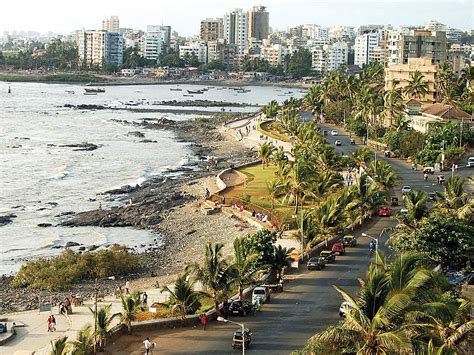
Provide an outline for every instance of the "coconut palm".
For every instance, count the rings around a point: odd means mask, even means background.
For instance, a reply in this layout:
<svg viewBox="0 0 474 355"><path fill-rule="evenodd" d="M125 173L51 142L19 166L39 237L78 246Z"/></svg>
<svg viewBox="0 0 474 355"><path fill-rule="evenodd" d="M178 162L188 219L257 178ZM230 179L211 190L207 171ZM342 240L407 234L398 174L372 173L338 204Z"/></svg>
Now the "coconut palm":
<svg viewBox="0 0 474 355"><path fill-rule="evenodd" d="M274 248L269 266L271 272L277 276L277 280L282 280L282 273L284 268L292 266L291 265L292 260L290 256L294 249L295 248L286 248L280 245L274 246Z"/></svg>
<svg viewBox="0 0 474 355"><path fill-rule="evenodd" d="M239 299L242 300L244 296L243 293L245 287L252 284L256 279L256 275L259 270L256 267L256 262L260 256L255 253L250 253L245 246L243 238L238 238L234 240L234 259L233 263L234 275L234 282L238 285L238 289Z"/></svg>
<svg viewBox="0 0 474 355"><path fill-rule="evenodd" d="M440 66L438 71L436 75L436 84L438 95L438 100L445 102L447 91L453 88L456 83L456 77L452 70L452 66L449 61L444 61ZM453 92L451 91L450 96L452 97Z"/></svg>
<svg viewBox="0 0 474 355"><path fill-rule="evenodd" d="M265 142L260 144L259 148L258 155L262 162L262 167L268 166L271 157L275 149L275 148L272 143L268 142Z"/></svg>
<svg viewBox="0 0 474 355"><path fill-rule="evenodd" d="M93 352L94 342L93 334L91 325L88 324L82 328L78 333L75 340L71 341L72 348L71 355L88 355Z"/></svg>
<svg viewBox="0 0 474 355"><path fill-rule="evenodd" d="M408 130L410 127L410 122L406 115L402 113L395 116L395 120L393 122L391 126L391 128L398 132Z"/></svg>
<svg viewBox="0 0 474 355"><path fill-rule="evenodd" d="M459 176L453 176L449 177L445 184L445 189L444 193L437 193L441 200L439 204L441 208L446 208L450 213L454 213L460 218L466 219L468 220L472 219L474 212L474 206L472 197L470 197L468 193L464 191L464 186L466 179Z"/></svg>
<svg viewBox="0 0 474 355"><path fill-rule="evenodd" d="M372 161L368 167L367 172L370 176L374 177L374 180L385 188L391 187L398 181L398 177L390 164L384 161L377 161L377 163L375 166L375 161Z"/></svg>
<svg viewBox="0 0 474 355"><path fill-rule="evenodd" d="M303 204L304 199L309 183L310 177L312 172L312 168L310 164L303 160L297 159L295 162L288 166L284 173L283 179L280 182L282 187L282 191L285 195L282 202L288 201L289 203L294 202L295 208L295 214L297 214L299 206Z"/></svg>
<svg viewBox="0 0 474 355"><path fill-rule="evenodd" d="M274 119L277 115L280 109L280 107L277 101L273 100L267 104L267 105L262 108L262 112L264 113L266 117L270 119Z"/></svg>
<svg viewBox="0 0 474 355"><path fill-rule="evenodd" d="M323 112L322 111L322 107L323 103L321 99L321 88L318 86L314 86L310 88L308 92L303 99L303 104L306 109L311 111L314 114Z"/></svg>
<svg viewBox="0 0 474 355"><path fill-rule="evenodd" d="M403 197L406 209L408 210L404 220L409 222L409 225L416 227L419 221L427 214L428 210L426 205L427 199L427 193L424 191L416 190L407 194Z"/></svg>
<svg viewBox="0 0 474 355"><path fill-rule="evenodd" d="M96 319L96 332L93 334L99 338L98 341L99 350L103 350L103 349L106 344L106 340L110 335L110 331L112 327L113 322L115 318L120 316L120 313L115 314L111 315L111 309L112 305L110 304L104 307L100 307L97 312L97 315L92 308L89 308L91 312L95 315Z"/></svg>
<svg viewBox="0 0 474 355"><path fill-rule="evenodd" d="M362 215L370 217L375 210L381 206L386 202L386 191L382 190L368 175L364 173L361 176L358 183L352 186L352 191L354 195L354 202L360 210Z"/></svg>
<svg viewBox="0 0 474 355"><path fill-rule="evenodd" d="M408 81L408 85L404 88L404 92L408 97L418 99L422 99L428 94L429 88L428 82L424 78L423 74L418 70L410 74L410 78Z"/></svg>
<svg viewBox="0 0 474 355"><path fill-rule="evenodd" d="M271 199L271 209L273 210L275 207L275 200L279 194L282 186L281 186L280 182L276 179L272 179L272 180L267 181L267 185L268 193Z"/></svg>
<svg viewBox="0 0 474 355"><path fill-rule="evenodd" d="M405 107L403 96L402 89L397 87L400 82L397 80L393 80L391 89L384 93L384 99L385 109L390 120L389 125L391 126L393 122L393 119L399 115L404 111Z"/></svg>
<svg viewBox="0 0 474 355"><path fill-rule="evenodd" d="M137 313L144 310L145 308L141 301L141 293L134 293L131 295L126 296L122 294L120 295L122 307L122 311L120 314L121 322L127 326L128 333L131 334L132 330L132 326L131 323L136 320Z"/></svg>
<svg viewBox="0 0 474 355"><path fill-rule="evenodd" d="M216 311L218 312L220 299L227 294L230 290L234 275L232 266L223 258L222 254L223 244L219 243L214 244L208 243L206 246L205 258L201 265L195 262L187 265L185 270L189 273L204 286L211 295L214 301Z"/></svg>
<svg viewBox="0 0 474 355"><path fill-rule="evenodd" d="M50 355L64 355L68 354L69 350L69 347L67 342L68 338L66 335L55 340L50 342L51 344L51 348Z"/></svg>
<svg viewBox="0 0 474 355"><path fill-rule="evenodd" d="M176 278L173 290L166 286L161 290L161 293L165 292L169 293L168 304L170 306L173 313L176 313L180 316L183 326L185 323L186 316L195 312L199 307L201 298L208 295L202 292L194 290L194 281L188 279L188 274L181 274Z"/></svg>
<svg viewBox="0 0 474 355"><path fill-rule="evenodd" d="M372 154L370 148L366 147L359 147L361 148L357 148L353 153L353 157L357 163L364 163L368 162Z"/></svg>

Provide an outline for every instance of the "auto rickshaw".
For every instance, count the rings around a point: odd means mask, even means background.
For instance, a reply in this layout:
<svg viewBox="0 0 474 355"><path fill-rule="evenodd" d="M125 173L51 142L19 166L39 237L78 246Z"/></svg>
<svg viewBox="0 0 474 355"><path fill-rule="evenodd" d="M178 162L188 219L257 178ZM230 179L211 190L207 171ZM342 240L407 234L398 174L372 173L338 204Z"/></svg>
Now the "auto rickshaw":
<svg viewBox="0 0 474 355"><path fill-rule="evenodd" d="M398 197L394 196L392 196L391 199L391 206L398 206L398 201L399 201Z"/></svg>
<svg viewBox="0 0 474 355"><path fill-rule="evenodd" d="M350 140L350 144L353 145L355 145L355 140L351 138Z"/></svg>
<svg viewBox="0 0 474 355"><path fill-rule="evenodd" d="M245 349L248 349L250 346L252 333L251 333L250 329L246 328L245 327L243 335L242 333L242 329L239 329L234 332L232 343L232 347L235 349L238 348L242 348L243 344L244 344Z"/></svg>

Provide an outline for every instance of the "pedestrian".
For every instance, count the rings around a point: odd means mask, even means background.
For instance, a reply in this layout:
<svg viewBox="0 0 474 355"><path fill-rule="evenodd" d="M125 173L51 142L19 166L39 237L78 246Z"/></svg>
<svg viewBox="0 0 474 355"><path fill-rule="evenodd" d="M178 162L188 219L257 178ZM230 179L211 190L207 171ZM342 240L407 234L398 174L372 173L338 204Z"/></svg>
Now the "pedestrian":
<svg viewBox="0 0 474 355"><path fill-rule="evenodd" d="M328 247L328 239L329 238L325 237L325 247Z"/></svg>
<svg viewBox="0 0 474 355"><path fill-rule="evenodd" d="M154 347L154 345L155 343L150 342L149 337L148 337L143 341L146 353L144 354L152 354L152 350Z"/></svg>
<svg viewBox="0 0 474 355"><path fill-rule="evenodd" d="M203 331L207 330L206 329L207 321L207 317L205 313L203 313L200 315L200 319Z"/></svg>
<svg viewBox="0 0 474 355"><path fill-rule="evenodd" d="M47 322L48 326L47 330L48 332L52 332L52 320L51 316L52 318L51 314L48 318Z"/></svg>
<svg viewBox="0 0 474 355"><path fill-rule="evenodd" d="M55 315L51 315L51 326L52 332L55 332L56 330L56 320L54 316Z"/></svg>
<svg viewBox="0 0 474 355"><path fill-rule="evenodd" d="M126 279L125 286L125 290L127 295L130 294L130 289L129 291L130 285L129 281L130 280Z"/></svg>
<svg viewBox="0 0 474 355"><path fill-rule="evenodd" d="M205 197L206 199L210 197L210 192L208 188L206 188L205 193Z"/></svg>
<svg viewBox="0 0 474 355"><path fill-rule="evenodd" d="M458 171L458 164L455 164L455 171Z"/></svg>
<svg viewBox="0 0 474 355"><path fill-rule="evenodd" d="M437 176L437 183L439 186L440 182L440 178L441 177Z"/></svg>
<svg viewBox="0 0 474 355"><path fill-rule="evenodd" d="M147 300L148 296L146 292L147 291L145 291L142 296L143 304L146 305L147 305Z"/></svg>

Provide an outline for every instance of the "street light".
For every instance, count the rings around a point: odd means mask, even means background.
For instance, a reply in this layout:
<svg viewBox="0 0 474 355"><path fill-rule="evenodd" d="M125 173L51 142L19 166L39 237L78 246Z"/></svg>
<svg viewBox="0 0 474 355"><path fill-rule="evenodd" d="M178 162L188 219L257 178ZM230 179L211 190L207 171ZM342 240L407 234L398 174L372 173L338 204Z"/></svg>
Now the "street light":
<svg viewBox="0 0 474 355"><path fill-rule="evenodd" d="M229 320L224 318L220 316L218 316L217 319L217 321L227 323L232 323L240 326L242 330L242 354L245 355L245 335L244 337L245 330L244 323L240 323Z"/></svg>
<svg viewBox="0 0 474 355"><path fill-rule="evenodd" d="M383 229L379 235L379 237L373 237L365 233L360 234L364 237L366 237L370 238L376 242L376 257L378 257L378 253L379 239L380 238L382 237L386 230L391 229L391 227L387 227ZM376 260L376 272L378 268L377 269L378 264Z"/></svg>

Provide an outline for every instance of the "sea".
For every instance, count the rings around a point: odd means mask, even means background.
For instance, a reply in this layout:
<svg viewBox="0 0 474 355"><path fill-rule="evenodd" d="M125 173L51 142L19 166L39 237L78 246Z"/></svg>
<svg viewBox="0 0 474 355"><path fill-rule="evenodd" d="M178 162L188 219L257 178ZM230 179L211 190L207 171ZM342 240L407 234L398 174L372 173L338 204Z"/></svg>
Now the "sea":
<svg viewBox="0 0 474 355"><path fill-rule="evenodd" d="M150 178L165 174L170 170L197 160L189 148L189 143L178 142L172 132L161 130L137 129L118 121L140 121L144 118L156 118L165 117L176 121L198 117L175 110L189 110L193 107L173 106L169 108L171 113L133 112L125 110L79 110L63 107L67 104L77 105L84 104L105 105L112 108L164 109L168 106L157 106L158 101L205 99L232 103L237 102L249 105L244 107L223 107L227 111L251 112L259 109L250 105L264 105L272 100L282 101L292 96L303 96L303 90L269 86L246 86L247 92L239 92L231 88L180 84L154 85L107 86L104 93L93 95L84 95L84 86L64 84L16 83L0 82L0 216L14 214L13 222L0 227L0 274L11 274L17 271L23 262L36 258L57 255L68 242L76 242L87 248L91 246L105 247L114 243L126 245L137 251L151 245L160 245L163 237L151 231L131 228L76 227L72 228L56 226L69 211L78 212L98 208L100 203L104 209L115 206L120 202L100 193L127 185L139 185ZM81 144L85 142L96 144L99 148L92 151L83 151L61 145ZM202 94L190 97L187 90L209 89ZM196 107L197 110L220 111L221 107L209 108ZM131 135L130 131L139 131L145 134L144 138ZM143 138L158 143L142 143ZM39 227L42 223L52 227Z"/></svg>

